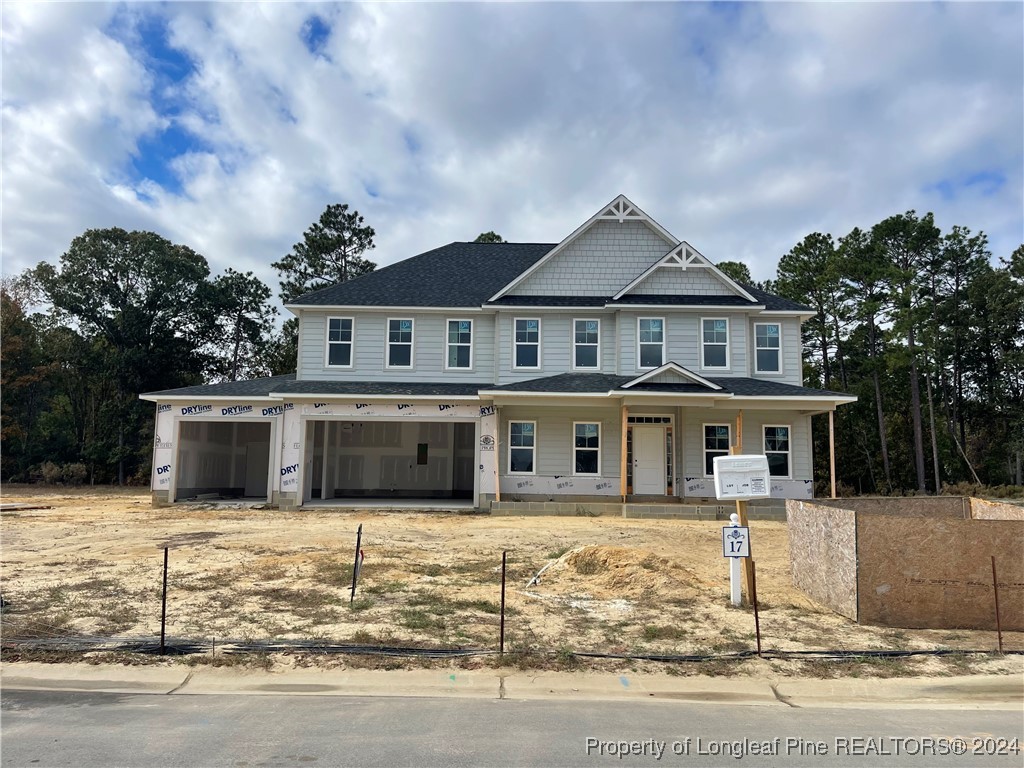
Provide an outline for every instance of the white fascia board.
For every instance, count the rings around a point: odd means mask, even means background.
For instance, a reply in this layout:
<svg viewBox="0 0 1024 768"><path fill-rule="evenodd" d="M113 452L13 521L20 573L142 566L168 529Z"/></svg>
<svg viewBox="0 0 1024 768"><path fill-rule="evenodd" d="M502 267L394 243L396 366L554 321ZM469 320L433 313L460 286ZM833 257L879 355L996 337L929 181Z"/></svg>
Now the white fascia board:
<svg viewBox="0 0 1024 768"><path fill-rule="evenodd" d="M480 397L490 397L495 396L515 398L599 398L608 397L613 392L593 392L585 393L551 392L495 390L480 390Z"/></svg>
<svg viewBox="0 0 1024 768"><path fill-rule="evenodd" d="M480 313L486 310L481 306L469 307L448 307L391 305L387 306L367 305L290 305L286 304L285 308L291 310L317 310L333 312L339 312L370 311L411 313L428 312L451 313L455 312L464 313Z"/></svg>
<svg viewBox="0 0 1024 768"><path fill-rule="evenodd" d="M734 396L730 393L722 392L696 393L683 393L668 391L637 391L629 390L625 391L620 390L610 392L610 394L626 398L645 398L680 399L705 399L720 400L727 399L731 400Z"/></svg>
<svg viewBox="0 0 1024 768"><path fill-rule="evenodd" d="M739 407L746 407L755 408L759 405L764 405L770 408L781 408L789 410L793 409L797 410L813 408L832 410L841 405L856 402L858 398L854 396L837 396L833 397L817 396L802 397L798 396L742 396L736 395L731 403Z"/></svg>
<svg viewBox="0 0 1024 768"><path fill-rule="evenodd" d="M620 310L670 310L677 311L681 309L696 311L703 311L738 312L756 311L760 314L764 314L764 305L709 305L687 304L632 304L616 303L614 304L606 304L604 308Z"/></svg>
<svg viewBox="0 0 1024 768"><path fill-rule="evenodd" d="M611 307L607 305L573 306L553 306L536 304L538 305L497 305L484 307L488 310L496 310L506 313L522 313L532 311L542 311L546 313L573 313L577 315L588 313L598 313L607 314L614 311L616 307Z"/></svg>
<svg viewBox="0 0 1024 768"><path fill-rule="evenodd" d="M806 320L815 316L815 312L788 310L767 310L761 307L760 315L764 316L796 318L802 320Z"/></svg>
<svg viewBox="0 0 1024 768"><path fill-rule="evenodd" d="M315 394L303 393L299 394L287 393L275 393L270 396L275 400L286 400L294 402L309 401L326 401L335 402L391 400L400 401L419 400L445 402L449 402L454 400L477 401L481 399L478 395L392 395L370 394Z"/></svg>
<svg viewBox="0 0 1024 768"><path fill-rule="evenodd" d="M164 402L184 401L193 402L216 401L230 401L235 402L242 401L265 402L271 402L275 399L275 395L262 396L244 395L236 395L232 396L224 395L154 395L140 394L138 399L155 403Z"/></svg>
<svg viewBox="0 0 1024 768"><path fill-rule="evenodd" d="M641 214L636 220L645 224L669 243L679 243L678 239L622 194L603 206L589 219L565 238L539 260L496 293L489 301L494 301L504 295L548 262L597 221L603 220L604 213L611 207L620 202L624 202Z"/></svg>

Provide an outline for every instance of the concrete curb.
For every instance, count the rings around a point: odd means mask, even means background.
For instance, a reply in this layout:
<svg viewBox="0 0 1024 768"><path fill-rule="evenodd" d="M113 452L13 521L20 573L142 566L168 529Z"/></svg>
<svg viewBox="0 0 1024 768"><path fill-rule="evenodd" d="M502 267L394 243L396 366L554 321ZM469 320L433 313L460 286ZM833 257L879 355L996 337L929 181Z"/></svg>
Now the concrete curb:
<svg viewBox="0 0 1024 768"><path fill-rule="evenodd" d="M218 668L177 668L22 663L3 665L0 688L8 690L32 690L189 695L214 695L218 694L427 697L527 700L594 700L667 701L805 708L890 708L988 710L1021 710L1024 706L1024 678L1018 675L935 678L851 679L828 680L789 678L676 677L665 675L628 675L508 670L463 671L459 670L343 670L268 672Z"/></svg>

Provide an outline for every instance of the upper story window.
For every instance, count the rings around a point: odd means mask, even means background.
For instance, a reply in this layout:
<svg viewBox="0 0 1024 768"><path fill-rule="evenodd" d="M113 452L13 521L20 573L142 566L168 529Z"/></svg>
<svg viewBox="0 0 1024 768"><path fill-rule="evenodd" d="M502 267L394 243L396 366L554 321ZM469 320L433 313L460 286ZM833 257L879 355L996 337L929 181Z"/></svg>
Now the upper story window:
<svg viewBox="0 0 1024 768"><path fill-rule="evenodd" d="M790 426L765 425L763 429L764 441L764 453L768 461L770 477L787 478L791 477L790 452Z"/></svg>
<svg viewBox="0 0 1024 768"><path fill-rule="evenodd" d="M472 369L472 344L473 320L447 320L447 337L446 368L453 369Z"/></svg>
<svg viewBox="0 0 1024 768"><path fill-rule="evenodd" d="M704 461L705 475L709 477L714 476L714 468L713 461L716 456L724 456L729 455L731 440L730 441L730 424L704 424Z"/></svg>
<svg viewBox="0 0 1024 768"><path fill-rule="evenodd" d="M536 421L509 421L509 472L517 474L535 474L536 434Z"/></svg>
<svg viewBox="0 0 1024 768"><path fill-rule="evenodd" d="M327 336L326 365L333 367L352 367L353 327L353 318L328 318Z"/></svg>
<svg viewBox="0 0 1024 768"><path fill-rule="evenodd" d="M513 368L540 368L540 319L514 319L514 353Z"/></svg>
<svg viewBox="0 0 1024 768"><path fill-rule="evenodd" d="M701 364L702 368L714 368L727 369L729 365L729 320L724 318L702 318L702 341Z"/></svg>
<svg viewBox="0 0 1024 768"><path fill-rule="evenodd" d="M594 319L578 319L573 321L574 325L574 338L573 367L577 369L596 369L600 368L599 353L600 331L600 320Z"/></svg>
<svg viewBox="0 0 1024 768"><path fill-rule="evenodd" d="M664 364L664 318L638 318L639 368L657 368Z"/></svg>
<svg viewBox="0 0 1024 768"><path fill-rule="evenodd" d="M388 319L387 355L386 368L413 368L413 349L414 319L409 319Z"/></svg>
<svg viewBox="0 0 1024 768"><path fill-rule="evenodd" d="M574 475L600 475L600 424L576 422L574 426Z"/></svg>
<svg viewBox="0 0 1024 768"><path fill-rule="evenodd" d="M754 325L755 335L755 371L759 373L781 373L781 326L777 323L759 323Z"/></svg>

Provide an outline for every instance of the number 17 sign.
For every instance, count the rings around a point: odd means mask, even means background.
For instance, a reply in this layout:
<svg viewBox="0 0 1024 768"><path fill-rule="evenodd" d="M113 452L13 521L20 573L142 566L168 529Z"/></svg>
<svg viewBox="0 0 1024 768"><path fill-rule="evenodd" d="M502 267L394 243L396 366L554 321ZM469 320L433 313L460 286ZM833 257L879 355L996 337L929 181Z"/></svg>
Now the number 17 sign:
<svg viewBox="0 0 1024 768"><path fill-rule="evenodd" d="M722 528L723 557L732 558L743 558L750 557L750 544L749 527L745 526L731 526Z"/></svg>

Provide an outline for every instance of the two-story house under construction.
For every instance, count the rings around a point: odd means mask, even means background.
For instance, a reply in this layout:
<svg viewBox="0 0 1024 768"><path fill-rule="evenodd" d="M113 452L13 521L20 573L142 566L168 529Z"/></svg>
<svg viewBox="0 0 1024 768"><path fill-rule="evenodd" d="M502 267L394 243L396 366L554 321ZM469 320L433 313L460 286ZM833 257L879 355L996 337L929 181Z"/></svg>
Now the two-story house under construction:
<svg viewBox="0 0 1024 768"><path fill-rule="evenodd" d="M846 395L802 386L801 323L813 313L806 307L731 280L687 242L679 240L621 195L559 243L451 243L347 282L306 294L287 306L300 320L297 372L291 375L142 394L157 405L152 491L155 503L218 498L264 499L283 509L311 505L424 500L449 506L487 509L493 500L556 501L699 500L713 497L712 460L740 444L744 453L764 453L769 461L775 498L810 498L813 492L811 418L855 399Z"/></svg>

